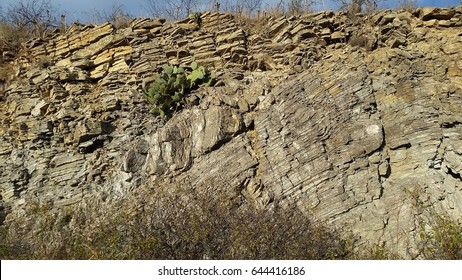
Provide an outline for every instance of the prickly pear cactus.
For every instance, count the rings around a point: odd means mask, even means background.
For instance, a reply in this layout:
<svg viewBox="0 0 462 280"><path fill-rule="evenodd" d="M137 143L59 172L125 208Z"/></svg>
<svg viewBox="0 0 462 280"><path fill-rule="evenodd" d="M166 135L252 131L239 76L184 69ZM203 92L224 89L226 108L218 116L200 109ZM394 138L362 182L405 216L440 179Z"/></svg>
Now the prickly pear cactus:
<svg viewBox="0 0 462 280"><path fill-rule="evenodd" d="M216 76L215 72L210 73L206 68L202 66L198 66L197 61L196 63L193 58L191 65L192 72L186 77L190 80L192 87L197 85L204 84L207 86L211 86L216 77Z"/></svg>
<svg viewBox="0 0 462 280"><path fill-rule="evenodd" d="M165 64L161 66L161 73L156 74L155 80L145 92L145 96L148 102L154 106L150 112L153 114L162 118L170 114L174 111L182 107L183 97L192 90L198 88L200 85L211 86L216 78L215 73L211 73L204 67L199 65L193 60L190 67L191 71L186 71L185 68Z"/></svg>

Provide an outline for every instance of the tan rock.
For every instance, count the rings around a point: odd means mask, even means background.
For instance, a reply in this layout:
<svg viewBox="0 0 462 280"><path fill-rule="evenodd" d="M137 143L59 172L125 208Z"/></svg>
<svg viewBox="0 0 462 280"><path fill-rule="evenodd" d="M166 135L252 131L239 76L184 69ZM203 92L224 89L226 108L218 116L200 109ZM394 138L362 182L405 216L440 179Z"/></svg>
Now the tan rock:
<svg viewBox="0 0 462 280"><path fill-rule="evenodd" d="M341 41L342 41L346 39L345 33L344 32L336 31L332 33L330 37L332 40Z"/></svg>
<svg viewBox="0 0 462 280"><path fill-rule="evenodd" d="M44 100L41 100L34 108L31 112L31 115L35 117L39 116L44 115L49 105L50 104L46 101Z"/></svg>
<svg viewBox="0 0 462 280"><path fill-rule="evenodd" d="M426 21L434 19L441 20L448 20L452 18L456 12L452 9L444 9L429 7L424 7L419 10L419 16L422 20Z"/></svg>
<svg viewBox="0 0 462 280"><path fill-rule="evenodd" d="M109 65L107 62L106 64L102 64L98 66L93 70L90 73L90 78L93 79L100 79L107 75L109 69Z"/></svg>
<svg viewBox="0 0 462 280"><path fill-rule="evenodd" d="M89 45L84 47L84 48L77 51L73 56L73 57L78 58L91 58L96 55L97 55L106 50L111 46L113 45L117 45L119 43L124 40L123 34L117 34L115 35L109 35Z"/></svg>
<svg viewBox="0 0 462 280"><path fill-rule="evenodd" d="M135 19L131 24L131 28L135 30L138 29L147 29L147 30L163 26L163 25L165 22L165 20L163 19L150 19L143 18L139 19Z"/></svg>

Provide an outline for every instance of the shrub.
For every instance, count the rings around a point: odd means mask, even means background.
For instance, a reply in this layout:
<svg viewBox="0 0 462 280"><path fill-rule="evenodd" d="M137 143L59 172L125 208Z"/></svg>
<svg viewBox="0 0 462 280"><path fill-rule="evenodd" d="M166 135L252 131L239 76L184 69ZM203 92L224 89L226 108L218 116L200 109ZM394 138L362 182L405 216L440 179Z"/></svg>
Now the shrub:
<svg viewBox="0 0 462 280"><path fill-rule="evenodd" d="M44 38L51 29L57 27L56 10L53 6L50 0L19 0L11 2L2 12L0 9L0 62L14 59L18 54L21 49L23 43L34 38ZM3 57L6 53L8 57Z"/></svg>
<svg viewBox="0 0 462 280"><path fill-rule="evenodd" d="M172 190L158 188L154 191L143 191L135 195L130 193L126 198L110 203L94 197L83 200L80 205L59 209L40 203L29 203L21 217L10 219L0 229L0 259L7 259L400 259L382 244L363 246L358 250L355 236L335 230L321 224L313 224L309 217L294 206L282 206L275 202L271 207L259 208L252 204L239 202L223 195L187 190ZM462 259L462 229L460 225L444 216L434 215L430 222L419 221L421 252L420 257L427 259Z"/></svg>
<svg viewBox="0 0 462 280"><path fill-rule="evenodd" d="M145 7L150 14L154 17L162 18L166 18L169 20L178 20L186 18L190 14L200 6L198 0L166 0L162 1L154 0L148 0Z"/></svg>
<svg viewBox="0 0 462 280"><path fill-rule="evenodd" d="M202 13L196 12L188 15L188 19L194 21L192 22L196 23L196 25L200 27L202 22L202 21L201 17Z"/></svg>
<svg viewBox="0 0 462 280"><path fill-rule="evenodd" d="M458 260L462 259L462 227L459 221L453 220L444 215L433 213L429 222L425 222L422 218L418 220L418 226L420 230L419 236L421 245L421 254L423 258L427 259Z"/></svg>
<svg viewBox="0 0 462 280"><path fill-rule="evenodd" d="M133 197L108 205L94 199L84 202L78 207L70 207L66 210L55 211L51 208L38 205L26 209L25 218L21 220L16 219L1 231L0 258L52 259L321 259L344 258L348 255L347 244L338 233L323 226L316 226L295 207L282 207L277 205L272 209L259 209L249 204L239 204L224 197L214 197L209 194L179 192L173 193L161 193L157 192Z"/></svg>
<svg viewBox="0 0 462 280"><path fill-rule="evenodd" d="M151 110L152 114L160 116L162 118L175 110L179 109L182 105L182 101L184 96L201 85L211 86L215 79L215 72L210 72L204 67L199 65L193 60L189 71L184 68L165 64L162 67L161 73L156 74L155 80L150 86L148 91L145 91L145 96L148 102L154 106Z"/></svg>
<svg viewBox="0 0 462 280"><path fill-rule="evenodd" d="M446 214L437 212L432 205L426 202L429 199L422 199L426 196L421 188L419 187L407 192L410 197L413 207L419 214L416 219L416 224L418 245L420 252L420 257L427 259L442 259L447 260L462 259L462 225L460 221L449 218Z"/></svg>

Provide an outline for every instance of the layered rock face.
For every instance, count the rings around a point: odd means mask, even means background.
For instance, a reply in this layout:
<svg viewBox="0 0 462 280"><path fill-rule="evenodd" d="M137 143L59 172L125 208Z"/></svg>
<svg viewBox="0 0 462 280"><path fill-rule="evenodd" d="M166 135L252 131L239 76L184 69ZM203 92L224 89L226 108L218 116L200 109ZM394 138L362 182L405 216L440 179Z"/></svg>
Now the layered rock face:
<svg viewBox="0 0 462 280"><path fill-rule="evenodd" d="M406 258L419 257L415 242L418 237L417 221L419 217L426 218L426 211L415 204L424 205L455 219L462 218L462 35L462 7L450 9L421 8L412 13L386 11L371 15L357 15L353 18L341 13L324 12L298 17L267 18L254 21L258 26L248 28L230 15L206 13L197 21L187 20L170 24L160 20L136 19L126 28L116 30L112 25L86 26L75 25L48 39L29 42L22 55L11 63L14 72L3 83L0 98L0 179L2 223L11 222L22 215L24 206L38 201L52 205L57 211L68 205L75 205L96 194L116 199L143 187L155 188L160 185L187 186L195 190L205 190L267 207L274 203L294 202L311 217L336 227L348 227L365 243L383 243L391 250ZM185 107L168 119L158 120L151 115L142 93L163 63L188 65L193 57L200 64L216 70L219 75L217 86L198 89L185 98Z"/></svg>

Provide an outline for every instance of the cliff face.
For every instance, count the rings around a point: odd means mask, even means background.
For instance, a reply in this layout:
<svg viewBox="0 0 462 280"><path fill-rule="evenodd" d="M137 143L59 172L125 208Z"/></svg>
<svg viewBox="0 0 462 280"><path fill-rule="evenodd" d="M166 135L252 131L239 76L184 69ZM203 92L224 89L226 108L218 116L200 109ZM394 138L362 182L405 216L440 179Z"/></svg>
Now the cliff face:
<svg viewBox="0 0 462 280"><path fill-rule="evenodd" d="M419 234L416 220L428 218L425 209L430 208L458 220L462 215L462 7L451 9L422 8L412 13L384 11L371 16L357 15L352 19L341 13L324 12L300 17L269 18L256 21L257 26L246 29L230 15L206 13L199 20L165 23L159 20L137 19L127 28L116 30L112 25L88 26L73 25L62 34L28 43L22 56L2 66L12 69L0 92L0 185L3 223L10 223L22 216L22 209L31 203L47 203L57 211L69 205L78 204L95 195L104 196L108 202L145 187L179 186L256 203L262 207L293 201L316 221L325 221L335 227L348 227L365 242L384 242L389 248L407 258L418 256L414 242ZM164 63L189 64L193 55L199 64L215 68L220 75L216 86L198 89L185 98L185 107L167 120L157 120L151 115L142 90L153 80L154 72Z"/></svg>

